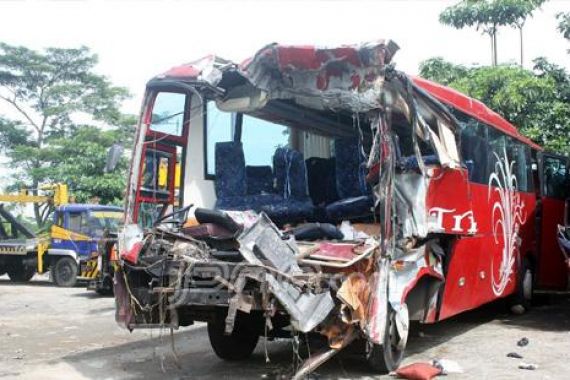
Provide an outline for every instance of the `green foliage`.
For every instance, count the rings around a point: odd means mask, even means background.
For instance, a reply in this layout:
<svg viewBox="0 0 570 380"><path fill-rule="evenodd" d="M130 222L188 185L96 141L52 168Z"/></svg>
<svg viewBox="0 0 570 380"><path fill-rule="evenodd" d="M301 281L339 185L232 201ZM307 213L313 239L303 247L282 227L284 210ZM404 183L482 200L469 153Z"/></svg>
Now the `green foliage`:
<svg viewBox="0 0 570 380"><path fill-rule="evenodd" d="M557 18L559 23L557 28L560 33L565 37L563 38L570 40L570 12L566 13L557 13Z"/></svg>
<svg viewBox="0 0 570 380"><path fill-rule="evenodd" d="M460 29L467 27L476 27L477 30L481 30L485 33L494 33L496 28L499 26L521 27L525 21L545 0L464 0L455 5L447 8L440 15L439 19L441 23Z"/></svg>
<svg viewBox="0 0 570 380"><path fill-rule="evenodd" d="M491 37L491 47L493 60L493 64L497 65L497 43L496 38L498 27L508 26L520 29L521 61L522 66L523 54L523 42L522 29L527 19L533 15L531 14L547 0L463 0L453 6L447 8L440 14L439 19L441 23L458 29L462 29L466 27L474 27Z"/></svg>
<svg viewBox="0 0 570 380"><path fill-rule="evenodd" d="M420 76L454 88L481 101L519 128L521 132L547 149L564 154L570 153L570 74L564 69L541 58L534 60L534 70L528 70L512 65L504 65L493 67L476 67L468 68L447 62L440 58L433 58L423 62L420 66Z"/></svg>
<svg viewBox="0 0 570 380"><path fill-rule="evenodd" d="M0 114L0 151L10 159L10 166L15 170L12 187L24 185L36 189L44 183L67 182L73 191L74 186L79 188L77 196L78 200L86 201L93 196L99 196L103 202L115 202L122 197L124 186L124 173L104 174L102 169L107 148L118 140L127 144L130 134L125 130L134 124L134 119L120 114L119 104L128 94L125 88L113 86L106 77L93 73L98 58L85 47L74 49L49 48L39 52L23 47L0 43L0 102L11 107L11 115L18 115L11 120ZM47 213L42 211L39 205L34 205L35 217L39 227L46 221ZM103 129L85 125L87 124L104 124ZM125 162L120 168L125 169Z"/></svg>
<svg viewBox="0 0 570 380"><path fill-rule="evenodd" d="M469 70L467 67L461 65L457 65L450 62L446 61L441 57L434 57L420 63L420 68L421 76L436 82L447 85L448 84L466 76Z"/></svg>
<svg viewBox="0 0 570 380"><path fill-rule="evenodd" d="M126 184L126 178L125 174L129 163L124 156L114 172L108 173L103 172L106 162L108 148L115 142L121 140L122 131L118 129L103 131L98 128L90 126L80 126L69 137L52 140L49 147L44 149L45 153L49 158L50 165L43 168L45 176L68 184L72 190L77 202L87 203L94 197L99 198L102 204L120 204Z"/></svg>
<svg viewBox="0 0 570 380"><path fill-rule="evenodd" d="M545 2L545 0L463 0L457 4L447 8L440 14L439 19L442 24L448 25L458 29L475 26L477 30L481 30L486 33L494 32L494 28L501 26L521 27L525 21L535 10Z"/></svg>

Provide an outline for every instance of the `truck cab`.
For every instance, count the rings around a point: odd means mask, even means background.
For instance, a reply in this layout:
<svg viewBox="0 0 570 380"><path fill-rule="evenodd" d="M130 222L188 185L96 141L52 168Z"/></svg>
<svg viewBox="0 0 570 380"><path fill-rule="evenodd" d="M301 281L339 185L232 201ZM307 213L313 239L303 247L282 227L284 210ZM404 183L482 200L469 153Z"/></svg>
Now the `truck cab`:
<svg viewBox="0 0 570 380"><path fill-rule="evenodd" d="M98 270L96 260L91 260L97 257L98 245L99 240L103 237L106 231L117 231L123 216L122 209L118 207L88 204L70 204L56 208L53 217L53 224L50 230L51 239L46 255L45 264L51 269L53 282L59 286L74 286L77 280L90 280L96 276Z"/></svg>

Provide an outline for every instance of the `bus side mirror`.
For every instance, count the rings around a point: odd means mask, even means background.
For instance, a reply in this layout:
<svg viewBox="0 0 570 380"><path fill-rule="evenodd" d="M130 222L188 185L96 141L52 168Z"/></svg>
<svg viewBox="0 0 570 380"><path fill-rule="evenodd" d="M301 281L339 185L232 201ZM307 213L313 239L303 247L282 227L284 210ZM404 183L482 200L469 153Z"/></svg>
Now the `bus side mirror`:
<svg viewBox="0 0 570 380"><path fill-rule="evenodd" d="M124 150L123 145L116 143L109 148L107 156L106 164L104 170L105 173L109 173L114 171L118 164Z"/></svg>

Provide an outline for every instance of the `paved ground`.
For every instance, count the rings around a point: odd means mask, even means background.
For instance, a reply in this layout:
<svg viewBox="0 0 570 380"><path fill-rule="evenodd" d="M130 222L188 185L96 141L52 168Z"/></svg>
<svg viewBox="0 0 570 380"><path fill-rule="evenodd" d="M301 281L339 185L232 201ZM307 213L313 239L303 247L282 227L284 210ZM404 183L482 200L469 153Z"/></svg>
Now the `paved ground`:
<svg viewBox="0 0 570 380"><path fill-rule="evenodd" d="M267 346L270 362L266 364L262 341L251 359L244 363L226 363L217 359L210 349L204 325L197 325L175 333L174 338L181 368L177 367L172 352L169 333L149 330L130 333L117 327L114 321L114 299L97 296L81 288L65 289L52 287L46 278L37 279L26 285L13 285L3 276L0 281L0 379L154 379L219 379L226 378L273 379L290 370L292 352L289 341L269 342ZM511 318L498 303L432 326L418 326L409 342L406 363L441 358L454 360L464 368L464 374L450 376L446 379L568 379L570 371L570 299L565 297L550 297L523 317ZM318 370L317 378L369 379L374 377L358 354L345 352ZM529 371L517 369L520 360L505 357L511 351L516 351L523 355L525 361L538 364L539 370ZM515 342L526 336L530 342L527 347L519 348Z"/></svg>

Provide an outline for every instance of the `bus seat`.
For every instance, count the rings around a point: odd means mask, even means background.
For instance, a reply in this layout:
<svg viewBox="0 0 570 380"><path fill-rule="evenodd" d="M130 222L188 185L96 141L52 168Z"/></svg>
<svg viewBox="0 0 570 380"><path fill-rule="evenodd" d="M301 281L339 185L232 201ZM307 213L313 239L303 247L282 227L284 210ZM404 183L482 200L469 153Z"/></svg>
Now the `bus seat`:
<svg viewBox="0 0 570 380"><path fill-rule="evenodd" d="M215 186L217 198L215 209L239 211L250 210L258 212L265 212L275 223L280 224L304 220L310 218L313 212L313 206L307 194L306 173L302 154L283 148L279 148L274 157L274 163L280 170L276 170L277 182L281 184L281 193L266 193L248 194L246 169L242 144L238 142L217 143L215 152L216 160L216 181ZM251 175L255 172L255 177L262 173L268 174L271 181L271 190L273 186L273 174L272 176L268 166L264 168L249 169ZM269 187L266 182L263 186ZM254 188L259 184L254 183Z"/></svg>
<svg viewBox="0 0 570 380"><path fill-rule="evenodd" d="M215 172L216 176L215 185L215 190L218 200L221 200L233 197L241 197L246 195L246 174L245 161L243 149L241 142L235 142L218 142L215 146Z"/></svg>
<svg viewBox="0 0 570 380"><path fill-rule="evenodd" d="M267 165L268 166L246 166L245 171L246 175L247 193L248 195L252 195L267 194L274 193L273 180L273 172L271 166Z"/></svg>
<svg viewBox="0 0 570 380"><path fill-rule="evenodd" d="M340 200L332 203L326 206L326 214L328 219L336 221L364 217L372 214L373 198L369 187L365 180L366 170L363 156L360 149L358 138L338 138L334 140L335 156L336 187Z"/></svg>
<svg viewBox="0 0 570 380"><path fill-rule="evenodd" d="M248 210L261 211L262 205L283 201L276 194L252 195L247 195L246 169L243 148L241 142L218 142L215 147L215 171L216 177L215 184L215 188L217 199L215 207L217 209L241 211Z"/></svg>
<svg viewBox="0 0 570 380"><path fill-rule="evenodd" d="M405 170L412 170L419 169L418 161L416 155L413 156L403 157L400 162L400 166ZM435 155L425 155L427 156L422 156L425 166L434 165L440 165L439 158Z"/></svg>
<svg viewBox="0 0 570 380"><path fill-rule="evenodd" d="M273 157L273 161L276 184L276 190L278 195L283 197L285 203L269 205L264 210L270 217L273 215L275 219L294 221L307 219L312 217L314 212L314 207L308 193L307 174L303 154L290 148L280 147L276 151Z"/></svg>
<svg viewBox="0 0 570 380"><path fill-rule="evenodd" d="M335 168L335 162L334 158L328 158L312 157L305 160L307 171L309 194L315 205L324 205L329 204L339 199L336 189Z"/></svg>

